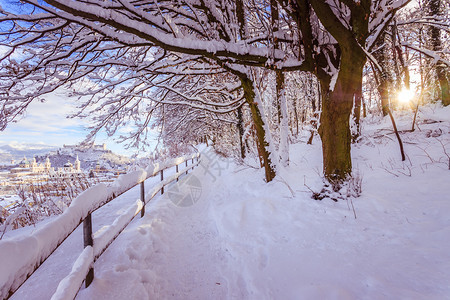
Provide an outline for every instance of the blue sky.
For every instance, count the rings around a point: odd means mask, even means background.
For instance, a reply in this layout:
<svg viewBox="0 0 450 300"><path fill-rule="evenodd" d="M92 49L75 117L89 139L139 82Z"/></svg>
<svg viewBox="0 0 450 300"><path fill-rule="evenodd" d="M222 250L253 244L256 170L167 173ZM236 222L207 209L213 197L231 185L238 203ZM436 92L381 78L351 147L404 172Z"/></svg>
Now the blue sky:
<svg viewBox="0 0 450 300"><path fill-rule="evenodd" d="M0 145L11 144L42 144L56 146L60 147L64 144L76 144L82 141L89 131L85 127L87 120L79 119L70 119L65 116L76 111L75 99L68 98L62 91L57 91L44 97L47 100L43 103L36 101L29 106L26 114L15 123L10 123L4 131L0 131ZM100 133L95 142L99 144L106 143L108 148L119 154L130 155L131 151L124 149L123 145L115 143L113 138L107 138L105 133Z"/></svg>

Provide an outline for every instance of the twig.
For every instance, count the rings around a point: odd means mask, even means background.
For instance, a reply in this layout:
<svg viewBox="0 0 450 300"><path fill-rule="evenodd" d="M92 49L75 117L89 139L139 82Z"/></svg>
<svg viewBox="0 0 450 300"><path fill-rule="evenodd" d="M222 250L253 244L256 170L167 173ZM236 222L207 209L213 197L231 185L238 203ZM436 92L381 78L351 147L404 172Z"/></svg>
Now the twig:
<svg viewBox="0 0 450 300"><path fill-rule="evenodd" d="M441 145L443 149L445 155L447 156L448 160L448 168L450 171L450 156L447 152L445 146L441 140L437 138L435 138Z"/></svg>
<svg viewBox="0 0 450 300"><path fill-rule="evenodd" d="M387 168L383 167L381 168L383 169L387 172L395 176L396 177L400 177L398 175L394 173L389 171Z"/></svg>
<svg viewBox="0 0 450 300"><path fill-rule="evenodd" d="M353 211L355 219L357 219L356 213L353 203L352 199L350 196L350 201Z"/></svg>
<svg viewBox="0 0 450 300"><path fill-rule="evenodd" d="M285 180L280 176L278 177L281 179L276 179L276 181L283 183L286 185L291 193L292 197L296 196L295 195L294 191L293 190Z"/></svg>
<svg viewBox="0 0 450 300"><path fill-rule="evenodd" d="M435 161L425 149L420 147L421 146L415 146L417 147L424 152L429 159L430 159L431 163L435 163Z"/></svg>

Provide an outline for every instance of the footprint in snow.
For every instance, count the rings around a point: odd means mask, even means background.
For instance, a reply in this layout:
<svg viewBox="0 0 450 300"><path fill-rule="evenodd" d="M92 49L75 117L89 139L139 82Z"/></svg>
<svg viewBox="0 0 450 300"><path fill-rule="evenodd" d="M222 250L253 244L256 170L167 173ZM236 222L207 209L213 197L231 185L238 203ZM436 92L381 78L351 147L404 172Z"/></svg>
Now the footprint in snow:
<svg viewBox="0 0 450 300"><path fill-rule="evenodd" d="M116 265L114 269L115 272L123 272L128 270L129 269L128 266L121 264L117 265Z"/></svg>
<svg viewBox="0 0 450 300"><path fill-rule="evenodd" d="M138 230L139 233L143 235L146 235L147 234L147 230L145 228L139 227Z"/></svg>

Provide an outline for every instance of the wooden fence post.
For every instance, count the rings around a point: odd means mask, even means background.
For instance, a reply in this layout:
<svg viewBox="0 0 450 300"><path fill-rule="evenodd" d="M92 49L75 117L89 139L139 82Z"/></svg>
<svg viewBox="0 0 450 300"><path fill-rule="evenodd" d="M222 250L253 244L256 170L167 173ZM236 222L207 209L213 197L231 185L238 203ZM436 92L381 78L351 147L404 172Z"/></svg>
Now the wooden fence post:
<svg viewBox="0 0 450 300"><path fill-rule="evenodd" d="M191 163L192 161L192 166L194 163L194 159L192 157ZM194 169L194 165L193 168L191 169Z"/></svg>
<svg viewBox="0 0 450 300"><path fill-rule="evenodd" d="M187 168L188 165L188 161L186 159L185 164ZM188 174L188 170L186 170L186 174Z"/></svg>
<svg viewBox="0 0 450 300"><path fill-rule="evenodd" d="M83 224L83 231L84 247L91 246L93 247L92 225L92 221L91 214L87 214L89 215L84 219ZM93 267L91 267L88 272L85 279L85 287L87 288L92 282L94 278L94 271Z"/></svg>
<svg viewBox="0 0 450 300"><path fill-rule="evenodd" d="M141 200L143 204L143 206L141 212L141 219L144 216L145 212L145 196L144 183L146 181L144 181L142 182L141 182L140 186Z"/></svg>
<svg viewBox="0 0 450 300"><path fill-rule="evenodd" d="M179 168L177 163L176 168L176 173L178 173L179 172ZM176 181L178 182L179 181L179 177L177 177Z"/></svg>
<svg viewBox="0 0 450 300"><path fill-rule="evenodd" d="M161 176L161 180L162 182L164 178L163 171L163 170L160 171ZM161 189L161 195L164 194L164 185Z"/></svg>

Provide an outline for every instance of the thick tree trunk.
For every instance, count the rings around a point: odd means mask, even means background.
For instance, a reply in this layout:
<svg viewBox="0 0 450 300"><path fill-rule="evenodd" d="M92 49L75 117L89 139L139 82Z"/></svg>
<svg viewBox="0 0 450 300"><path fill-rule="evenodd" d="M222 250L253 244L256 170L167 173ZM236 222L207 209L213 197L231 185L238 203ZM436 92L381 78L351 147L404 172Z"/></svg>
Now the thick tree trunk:
<svg viewBox="0 0 450 300"><path fill-rule="evenodd" d="M271 161L269 147L269 142L267 141L266 132L264 126L264 122L262 118L261 112L257 102L255 100L256 95L253 87L253 83L249 78L240 78L244 91L244 96L246 100L249 105L256 133L258 150L263 162L265 171L266 182L270 182L276 175L274 167Z"/></svg>
<svg viewBox="0 0 450 300"><path fill-rule="evenodd" d="M328 89L329 84L325 81L321 81L322 89L322 111L319 132L322 140L324 176L331 182L334 188L339 188L341 183L351 174L352 167L351 156L351 136L349 120L352 111L354 95L362 80L362 71L365 61L365 57L363 51L348 51L342 52L340 68L334 88Z"/></svg>

